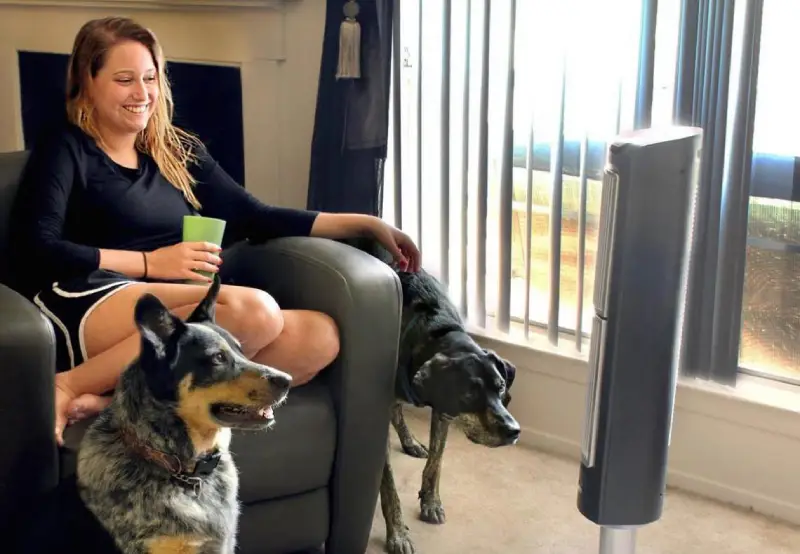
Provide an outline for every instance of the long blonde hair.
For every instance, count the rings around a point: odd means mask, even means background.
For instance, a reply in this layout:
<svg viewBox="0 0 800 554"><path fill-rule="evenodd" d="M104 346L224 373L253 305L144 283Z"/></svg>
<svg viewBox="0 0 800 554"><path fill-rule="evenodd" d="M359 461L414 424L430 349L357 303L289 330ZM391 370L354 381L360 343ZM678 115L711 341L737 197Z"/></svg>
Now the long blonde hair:
<svg viewBox="0 0 800 554"><path fill-rule="evenodd" d="M197 209L201 207L193 191L195 181L187 167L194 159L193 148L200 145L199 139L172 124L174 108L171 88L166 75L163 51L154 33L131 19L123 17L108 17L89 21L84 24L76 36L68 66L66 107L69 121L80 128L102 146L103 142L94 119L93 109L87 93L88 80L95 77L105 63L109 50L118 43L126 40L138 42L148 49L156 67L158 83L160 93L153 113L145 129L137 135L136 148L153 158L164 177L183 193L188 202Z"/></svg>

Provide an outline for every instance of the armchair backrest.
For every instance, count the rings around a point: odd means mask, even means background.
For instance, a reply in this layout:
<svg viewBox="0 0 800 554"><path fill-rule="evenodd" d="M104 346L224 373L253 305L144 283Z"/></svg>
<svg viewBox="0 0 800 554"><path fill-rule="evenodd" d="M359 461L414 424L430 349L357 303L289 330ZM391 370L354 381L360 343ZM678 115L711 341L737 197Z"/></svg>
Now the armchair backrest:
<svg viewBox="0 0 800 554"><path fill-rule="evenodd" d="M20 181L29 155L28 151L14 151L0 154L0 282L6 283L9 277L8 272L10 264L8 257L8 242L11 212L17 193Z"/></svg>

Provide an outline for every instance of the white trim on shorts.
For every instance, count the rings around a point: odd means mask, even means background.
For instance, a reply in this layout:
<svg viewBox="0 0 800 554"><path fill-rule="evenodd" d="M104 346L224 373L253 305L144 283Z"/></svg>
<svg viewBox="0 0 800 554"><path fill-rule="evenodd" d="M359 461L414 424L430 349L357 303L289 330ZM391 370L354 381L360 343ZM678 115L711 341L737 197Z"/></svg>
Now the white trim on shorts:
<svg viewBox="0 0 800 554"><path fill-rule="evenodd" d="M63 334L65 339L71 369L75 367L75 359L74 352L68 329L66 327L62 320L50 311L41 300L38 293L34 298L34 302L42 312Z"/></svg>
<svg viewBox="0 0 800 554"><path fill-rule="evenodd" d="M54 282L51 288L58 296L65 298L79 298L107 290L109 291L102 296L85 311L79 323L77 339L83 361L88 359L84 335L85 324L89 316L102 302L115 293L131 285L139 283L139 281L132 280L130 281L118 281L106 284L96 288L78 292L71 292L61 289L58 282ZM37 294L34 300L37 305L43 312L61 331L65 337L70 364L70 369L76 366L73 344L69 331L64 323L46 307Z"/></svg>

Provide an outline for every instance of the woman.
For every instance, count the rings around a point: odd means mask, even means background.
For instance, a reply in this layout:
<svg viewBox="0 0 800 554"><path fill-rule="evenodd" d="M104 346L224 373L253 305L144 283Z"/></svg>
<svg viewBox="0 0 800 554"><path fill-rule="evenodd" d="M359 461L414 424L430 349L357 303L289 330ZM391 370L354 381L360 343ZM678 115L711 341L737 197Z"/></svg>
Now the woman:
<svg viewBox="0 0 800 554"><path fill-rule="evenodd" d="M358 214L332 214L265 206L232 180L194 137L171 125L172 101L162 51L154 34L128 18L105 18L85 23L76 38L69 64L66 107L69 122L53 138L32 153L20 192L15 242L26 259L17 258L19 285L53 323L57 335L59 369L55 392L55 435L60 445L66 423L97 413L109 400L100 396L114 387L121 372L138 355L139 339L132 315L136 301L143 293L152 293L179 316L186 317L205 294L207 287L184 283L186 279L209 281L194 270L217 272L222 262L219 248L211 244L182 242L182 216L195 213L227 220L226 239L264 239L293 235L339 238L370 234L390 250L401 265L415 272L419 264L419 252L408 236L377 218ZM330 317L318 312L280 309L267 292L224 284L219 296L217 321L239 338L249 358L291 373L294 386L306 383L338 356L338 328Z"/></svg>

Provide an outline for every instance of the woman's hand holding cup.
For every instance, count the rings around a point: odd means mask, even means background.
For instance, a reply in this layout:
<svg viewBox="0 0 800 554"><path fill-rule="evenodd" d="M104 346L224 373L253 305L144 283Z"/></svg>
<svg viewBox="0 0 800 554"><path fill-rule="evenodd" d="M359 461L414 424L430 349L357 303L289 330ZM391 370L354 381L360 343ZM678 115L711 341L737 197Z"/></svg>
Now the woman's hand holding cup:
<svg viewBox="0 0 800 554"><path fill-rule="evenodd" d="M146 254L148 270L148 277L167 280L185 280L212 282L214 274L218 272L222 260L220 256L221 247L213 243L202 241L189 242L185 241L174 245L161 248Z"/></svg>

